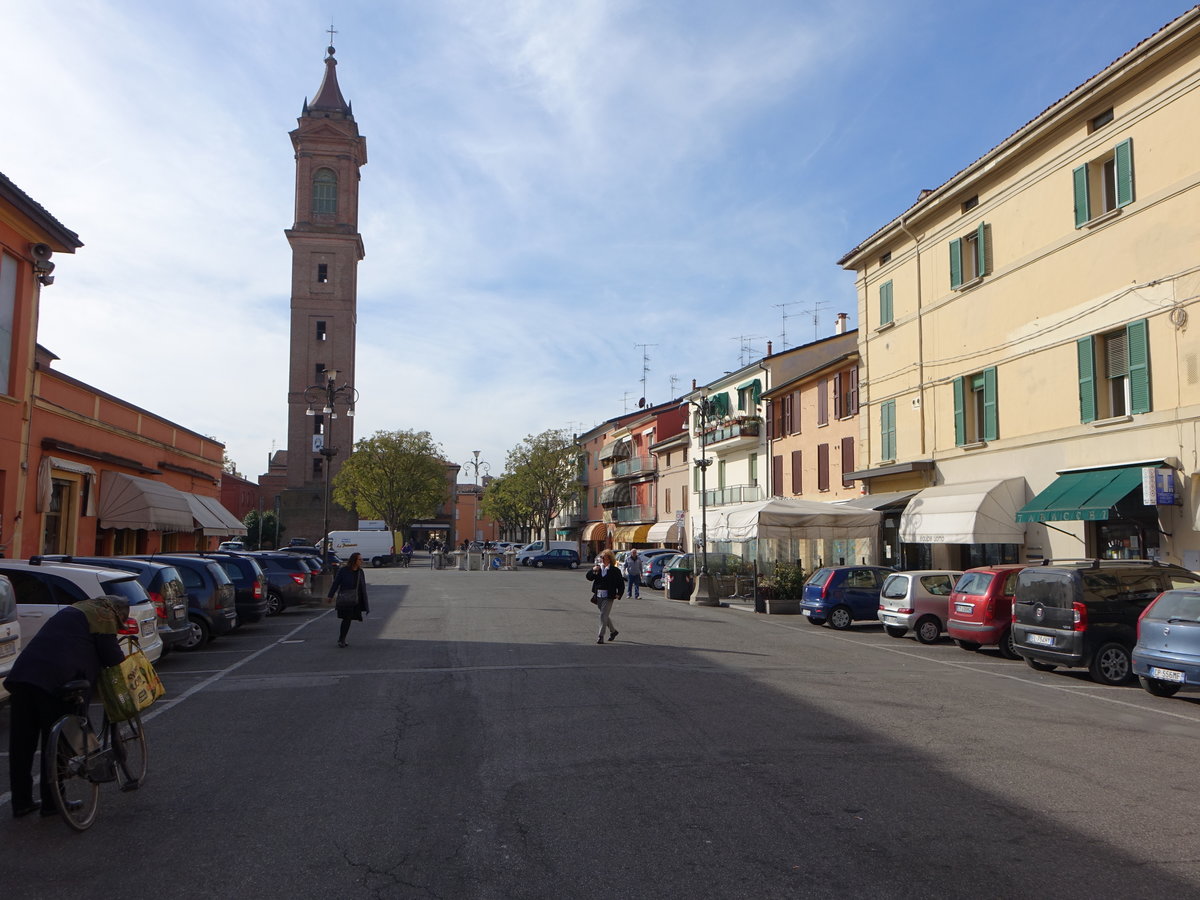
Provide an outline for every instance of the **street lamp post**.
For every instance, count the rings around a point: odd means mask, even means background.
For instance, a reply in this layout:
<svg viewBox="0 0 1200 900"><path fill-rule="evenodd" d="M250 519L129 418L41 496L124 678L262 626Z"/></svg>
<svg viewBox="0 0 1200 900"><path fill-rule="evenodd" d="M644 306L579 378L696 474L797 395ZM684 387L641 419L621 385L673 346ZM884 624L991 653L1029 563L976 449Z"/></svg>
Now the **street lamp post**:
<svg viewBox="0 0 1200 900"><path fill-rule="evenodd" d="M686 401L699 413L699 424L701 457L694 462L701 472L701 527L702 537L700 549L701 555L701 568L696 580L696 585L689 602L693 605L718 606L719 601L712 586L712 580L707 568L707 501L706 472L712 461L706 455L706 425L713 411L711 401L705 396L698 401L690 400Z"/></svg>
<svg viewBox="0 0 1200 900"><path fill-rule="evenodd" d="M479 460L481 450L473 450L473 460L468 460L463 467L474 474L474 507L472 540L481 540L479 525L480 499L479 486L480 474L487 475L490 471L490 463Z"/></svg>
<svg viewBox="0 0 1200 900"><path fill-rule="evenodd" d="M338 385L337 380L339 374L336 369L327 369L325 373L326 381L322 384L314 384L305 389L304 395L307 406L306 415L311 416L321 415L325 417L320 446L315 448L323 458L324 482L322 554L327 561L330 557L329 542L329 511L332 461L339 451L336 447L330 446L327 439L332 433L332 420L337 419L339 407L343 408L348 417L354 417L358 393L349 383Z"/></svg>

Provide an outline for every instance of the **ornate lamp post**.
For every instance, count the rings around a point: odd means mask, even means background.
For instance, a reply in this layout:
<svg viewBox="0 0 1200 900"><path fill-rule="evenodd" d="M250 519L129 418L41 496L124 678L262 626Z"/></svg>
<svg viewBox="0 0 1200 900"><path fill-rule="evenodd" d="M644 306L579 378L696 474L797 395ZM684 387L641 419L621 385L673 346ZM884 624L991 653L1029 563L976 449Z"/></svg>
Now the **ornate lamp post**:
<svg viewBox="0 0 1200 900"><path fill-rule="evenodd" d="M306 415L310 416L323 415L325 419L319 447L314 447L324 458L324 492L322 554L327 560L331 557L328 545L330 490L332 462L338 451L336 447L329 446L326 438L332 434L332 420L337 419L339 407L343 408L347 417L353 417L359 394L349 383L338 385L337 380L339 374L336 369L327 369L325 373L326 383L311 385L305 389L304 395L307 406Z"/></svg>
<svg viewBox="0 0 1200 900"><path fill-rule="evenodd" d="M474 493L475 501L474 508L472 540L480 540L479 521L480 494L478 488L481 473L486 476L490 471L490 464L485 461L481 462L479 458L481 450L473 450L473 460L468 460L464 465L464 469L473 473L475 489Z"/></svg>
<svg viewBox="0 0 1200 900"><path fill-rule="evenodd" d="M701 456L694 461L701 474L701 531L703 536L700 547L701 557L701 568L696 580L695 588L689 602L693 605L714 606L719 605L707 567L707 505L706 472L712 461L706 455L707 441L706 424L714 412L712 402L706 397L701 397L700 401L688 400L688 404L698 412Z"/></svg>

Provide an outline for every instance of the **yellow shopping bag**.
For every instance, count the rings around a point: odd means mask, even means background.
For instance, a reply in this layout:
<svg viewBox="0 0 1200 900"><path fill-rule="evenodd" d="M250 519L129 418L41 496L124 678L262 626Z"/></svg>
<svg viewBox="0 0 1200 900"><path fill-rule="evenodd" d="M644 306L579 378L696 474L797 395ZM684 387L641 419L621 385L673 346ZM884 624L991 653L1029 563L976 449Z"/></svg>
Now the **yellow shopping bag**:
<svg viewBox="0 0 1200 900"><path fill-rule="evenodd" d="M145 710L156 700L165 695L165 690L152 664L138 645L134 642L132 648L120 665L126 686L138 710Z"/></svg>

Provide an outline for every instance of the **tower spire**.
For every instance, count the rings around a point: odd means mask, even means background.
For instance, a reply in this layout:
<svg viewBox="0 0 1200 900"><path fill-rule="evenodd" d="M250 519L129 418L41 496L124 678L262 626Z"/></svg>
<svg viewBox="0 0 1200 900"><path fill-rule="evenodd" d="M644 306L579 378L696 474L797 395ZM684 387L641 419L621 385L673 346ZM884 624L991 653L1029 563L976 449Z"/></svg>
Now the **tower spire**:
<svg viewBox="0 0 1200 900"><path fill-rule="evenodd" d="M327 55L324 61L326 67L323 79L313 100L305 106L304 115L320 114L325 118L330 113L339 113L352 120L352 109L343 97L338 84L336 69L335 49L332 43L327 47Z"/></svg>

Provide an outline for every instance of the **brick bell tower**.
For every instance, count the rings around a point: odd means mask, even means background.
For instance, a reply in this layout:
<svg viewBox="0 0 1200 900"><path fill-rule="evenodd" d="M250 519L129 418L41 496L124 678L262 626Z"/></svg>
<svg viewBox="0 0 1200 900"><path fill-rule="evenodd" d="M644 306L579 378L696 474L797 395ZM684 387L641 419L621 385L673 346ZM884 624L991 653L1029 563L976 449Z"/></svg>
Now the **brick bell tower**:
<svg viewBox="0 0 1200 900"><path fill-rule="evenodd" d="M337 370L337 385L354 384L355 370L357 264L365 255L358 224L360 167L367 163L366 143L338 86L334 46L328 46L323 81L311 102L306 99L296 130L289 132L296 156L295 222L285 233L292 250L291 320L286 487L279 500L288 536L316 540L322 531L325 478L332 478L353 448L353 419L341 407L335 419L320 412L310 416L304 390L311 385L326 384L326 371ZM330 502L330 529L354 529L358 517ZM328 460L319 452L322 446L336 448L337 455Z"/></svg>

